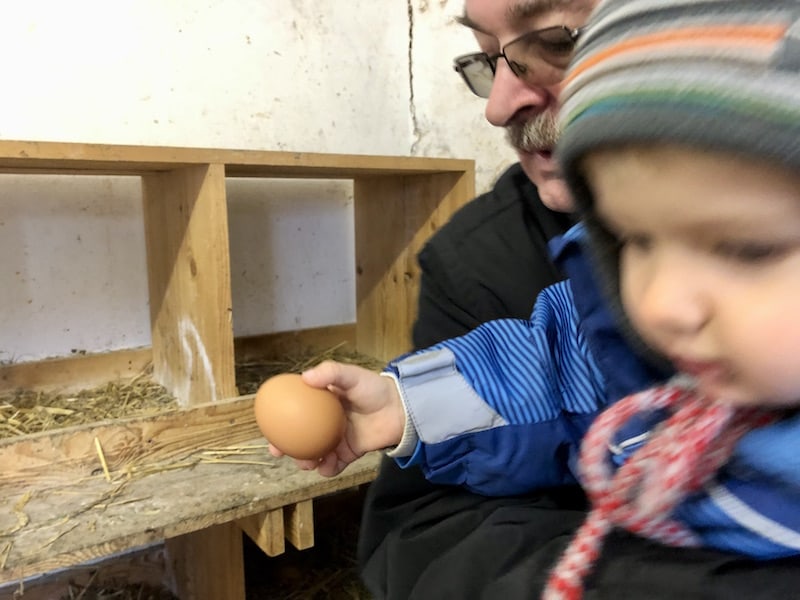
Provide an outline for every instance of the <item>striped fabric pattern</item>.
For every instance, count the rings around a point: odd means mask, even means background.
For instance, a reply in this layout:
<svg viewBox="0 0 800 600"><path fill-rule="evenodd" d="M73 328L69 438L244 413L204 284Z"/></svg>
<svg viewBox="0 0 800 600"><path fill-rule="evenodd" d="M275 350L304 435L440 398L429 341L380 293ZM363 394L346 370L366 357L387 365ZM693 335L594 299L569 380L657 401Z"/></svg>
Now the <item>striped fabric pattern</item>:
<svg viewBox="0 0 800 600"><path fill-rule="evenodd" d="M480 326L468 335L448 341L436 346L449 348L457 358L459 371L475 386L476 392L511 424L537 423L556 419L564 412L583 414L593 413L604 404L603 378L588 349L577 318L569 286L565 281L544 290L538 299L530 320L499 320Z"/></svg>

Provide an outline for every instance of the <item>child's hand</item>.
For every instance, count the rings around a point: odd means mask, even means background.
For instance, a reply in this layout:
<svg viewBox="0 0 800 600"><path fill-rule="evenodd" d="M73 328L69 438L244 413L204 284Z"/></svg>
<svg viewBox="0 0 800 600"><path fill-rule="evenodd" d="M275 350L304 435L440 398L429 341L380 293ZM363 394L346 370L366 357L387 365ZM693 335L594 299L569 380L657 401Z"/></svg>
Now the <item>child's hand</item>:
<svg viewBox="0 0 800 600"><path fill-rule="evenodd" d="M334 450L319 460L295 460L298 467L305 470L317 469L322 476L333 476L342 472L346 466L367 452L397 445L400 441L405 425L405 415L399 392L393 380L358 366L329 361L325 361L302 374L303 380L312 387L329 389L339 397L345 412L346 426L343 438ZM270 445L269 450L274 457L283 456L280 451Z"/></svg>

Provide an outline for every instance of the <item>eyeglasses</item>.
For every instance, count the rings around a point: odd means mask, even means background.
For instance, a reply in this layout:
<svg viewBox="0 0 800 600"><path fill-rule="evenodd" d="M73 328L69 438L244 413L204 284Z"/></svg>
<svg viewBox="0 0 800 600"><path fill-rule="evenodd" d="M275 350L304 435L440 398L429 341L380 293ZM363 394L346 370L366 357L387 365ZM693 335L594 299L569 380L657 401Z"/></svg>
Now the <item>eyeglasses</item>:
<svg viewBox="0 0 800 600"><path fill-rule="evenodd" d="M500 53L492 55L482 52L460 56L454 59L454 69L460 74L471 91L481 98L489 98L499 57L503 57L513 73L529 86L545 86L557 84L562 80L578 38L582 32L582 28L570 28L566 26L555 26L529 32L511 41L502 48Z"/></svg>

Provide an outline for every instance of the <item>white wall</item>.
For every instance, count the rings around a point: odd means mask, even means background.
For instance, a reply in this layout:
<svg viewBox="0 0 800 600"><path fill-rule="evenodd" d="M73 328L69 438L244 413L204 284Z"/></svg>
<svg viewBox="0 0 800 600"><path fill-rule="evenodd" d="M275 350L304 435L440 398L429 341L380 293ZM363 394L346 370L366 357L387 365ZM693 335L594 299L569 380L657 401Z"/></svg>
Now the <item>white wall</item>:
<svg viewBox="0 0 800 600"><path fill-rule="evenodd" d="M9 4L0 23L0 51L4 57L4 90L0 98L0 139L43 140L474 158L478 167L477 188L483 190L513 158L501 134L483 121L483 101L472 97L452 70L451 57L475 48L470 33L451 21L463 8L459 0L75 0L28 0ZM91 352L147 345L150 340L139 182L136 178L20 177L0 175L0 361L26 361L83 350ZM354 317L352 191L348 182L260 182L237 180L229 183L234 324L237 336L352 321Z"/></svg>

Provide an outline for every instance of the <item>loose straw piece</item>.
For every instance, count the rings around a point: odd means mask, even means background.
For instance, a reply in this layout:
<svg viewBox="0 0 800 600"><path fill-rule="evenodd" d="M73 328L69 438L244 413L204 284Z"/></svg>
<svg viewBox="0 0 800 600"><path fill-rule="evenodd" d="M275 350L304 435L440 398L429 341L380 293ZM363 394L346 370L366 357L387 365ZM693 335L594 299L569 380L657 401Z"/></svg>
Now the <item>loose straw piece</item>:
<svg viewBox="0 0 800 600"><path fill-rule="evenodd" d="M17 525L8 530L0 531L0 536L5 537L13 534L27 526L30 521L29 517L24 511L24 507L30 500L32 496L32 492L28 491L14 504L13 511L17 519Z"/></svg>
<svg viewBox="0 0 800 600"><path fill-rule="evenodd" d="M107 463L99 440L96 436L94 441L97 453L103 469L103 471L108 482L111 482L111 478Z"/></svg>
<svg viewBox="0 0 800 600"><path fill-rule="evenodd" d="M233 460L222 459L206 458L201 458L200 462L203 464L229 464L252 465L257 465L270 467L274 468L275 467L274 463L262 461Z"/></svg>
<svg viewBox="0 0 800 600"><path fill-rule="evenodd" d="M152 380L152 365L148 365L131 380L115 380L89 389L46 392L42 390L20 389L0 394L0 439L123 418L136 417L151 417L179 410L178 401L164 387ZM255 393L262 382L273 375L285 372L298 373L326 359L358 365L373 370L381 370L383 362L348 349L344 342L318 354L309 347L283 359L256 359L246 362L236 362L235 377L239 395Z"/></svg>
<svg viewBox="0 0 800 600"><path fill-rule="evenodd" d="M75 529L81 524L77 523L71 527L65 530L60 532L44 543L44 544L41 548L42 550L50 546L55 543L55 542Z"/></svg>
<svg viewBox="0 0 800 600"><path fill-rule="evenodd" d="M7 562L8 557L10 554L13 543L13 540L7 543L0 551L0 570L4 570Z"/></svg>

